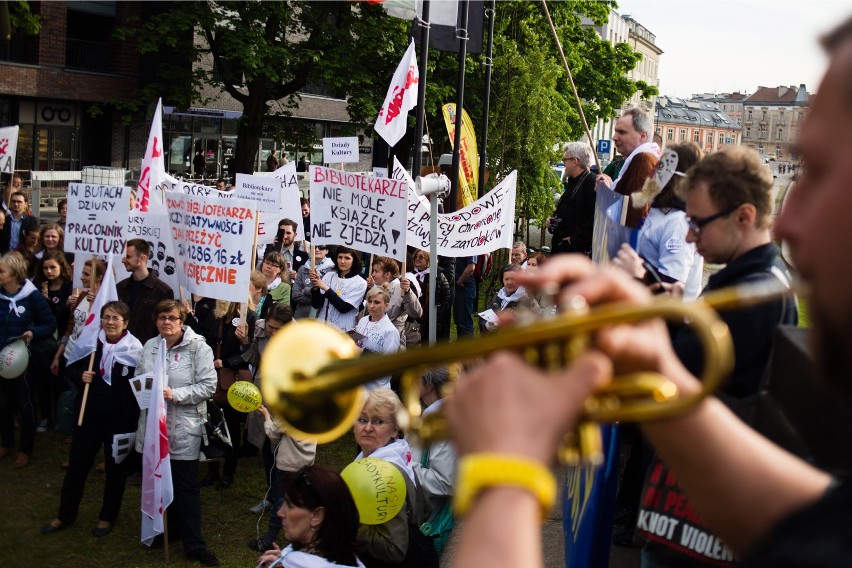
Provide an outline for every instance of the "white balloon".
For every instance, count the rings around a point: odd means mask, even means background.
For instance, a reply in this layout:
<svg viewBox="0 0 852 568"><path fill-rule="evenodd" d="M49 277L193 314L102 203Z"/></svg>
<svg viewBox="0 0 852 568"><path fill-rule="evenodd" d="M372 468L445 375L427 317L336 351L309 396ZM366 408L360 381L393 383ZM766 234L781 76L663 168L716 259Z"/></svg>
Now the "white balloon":
<svg viewBox="0 0 852 568"><path fill-rule="evenodd" d="M18 377L23 374L27 367L29 360L29 352L26 344L21 338L8 345L0 351L0 377L8 379L13 379Z"/></svg>

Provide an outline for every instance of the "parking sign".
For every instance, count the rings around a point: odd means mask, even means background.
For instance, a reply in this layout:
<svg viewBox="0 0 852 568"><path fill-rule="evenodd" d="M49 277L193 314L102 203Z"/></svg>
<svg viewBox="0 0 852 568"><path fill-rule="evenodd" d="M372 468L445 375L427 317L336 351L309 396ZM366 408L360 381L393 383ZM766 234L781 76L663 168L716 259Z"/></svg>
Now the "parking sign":
<svg viewBox="0 0 852 568"><path fill-rule="evenodd" d="M597 153L609 153L610 149L611 141L607 139L602 139L597 141Z"/></svg>

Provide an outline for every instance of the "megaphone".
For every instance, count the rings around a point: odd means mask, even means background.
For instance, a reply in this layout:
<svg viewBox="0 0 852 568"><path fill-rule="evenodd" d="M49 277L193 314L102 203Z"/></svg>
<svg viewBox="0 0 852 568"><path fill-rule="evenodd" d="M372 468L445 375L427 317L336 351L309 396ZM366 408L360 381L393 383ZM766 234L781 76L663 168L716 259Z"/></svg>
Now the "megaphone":
<svg viewBox="0 0 852 568"><path fill-rule="evenodd" d="M445 198L450 193L450 181L448 177L442 174L429 174L426 176L418 176L415 181L415 187L416 191L419 196L428 196L435 193L439 199Z"/></svg>
<svg viewBox="0 0 852 568"><path fill-rule="evenodd" d="M27 346L23 339L18 339L0 350L0 377L7 379L14 379L22 375L25 371L28 365L29 359L29 351Z"/></svg>

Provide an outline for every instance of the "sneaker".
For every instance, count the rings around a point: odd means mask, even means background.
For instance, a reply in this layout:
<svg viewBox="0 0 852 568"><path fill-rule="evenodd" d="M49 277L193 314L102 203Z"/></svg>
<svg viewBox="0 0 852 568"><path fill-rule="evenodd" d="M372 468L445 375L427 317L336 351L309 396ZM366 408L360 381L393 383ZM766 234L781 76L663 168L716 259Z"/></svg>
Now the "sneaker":
<svg viewBox="0 0 852 568"><path fill-rule="evenodd" d="M268 501L264 499L254 506L249 509L250 513L257 515L267 511L272 508L272 504Z"/></svg>
<svg viewBox="0 0 852 568"><path fill-rule="evenodd" d="M194 550L186 553L186 557L189 559L193 559L198 561L205 566L219 566L219 559L205 548Z"/></svg>
<svg viewBox="0 0 852 568"><path fill-rule="evenodd" d="M43 420L39 422L36 428L36 432L39 433L46 433L49 427L49 423L48 419L43 419Z"/></svg>

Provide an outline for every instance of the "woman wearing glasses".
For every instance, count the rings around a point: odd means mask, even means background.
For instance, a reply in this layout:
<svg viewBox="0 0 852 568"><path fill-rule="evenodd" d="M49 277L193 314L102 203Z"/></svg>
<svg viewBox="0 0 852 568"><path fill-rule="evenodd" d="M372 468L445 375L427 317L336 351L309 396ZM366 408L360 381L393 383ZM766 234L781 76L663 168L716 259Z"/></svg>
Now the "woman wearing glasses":
<svg viewBox="0 0 852 568"><path fill-rule="evenodd" d="M79 415L84 385L89 384L88 398L82 425L74 427L68 468L62 486L58 516L42 528L42 533L47 534L64 529L76 520L87 477L97 453L103 448L105 459L105 480L102 505L98 522L92 531L93 536L101 537L111 532L120 510L128 472L126 458L130 452L129 437L136 429L139 413L139 408L129 381L135 374L135 369L142 351L142 343L127 331L129 308L124 302L114 301L105 304L101 310L101 323L92 370L88 370L90 357L84 357L70 365L66 371L66 377L79 389L75 409Z"/></svg>
<svg viewBox="0 0 852 568"><path fill-rule="evenodd" d="M186 306L176 300L162 300L155 306L153 316L158 335L146 342L136 371L137 375L154 372L161 340L165 339L167 374L163 395L165 399L174 500L169 508L168 521L170 538L180 538L187 558L194 559L208 566L218 565L218 559L206 549L206 544L201 532L201 509L200 490L197 477L203 425L206 414L206 401L215 393L217 380L212 349L208 346L203 337L184 324L187 316ZM143 451L147 419L147 409L140 413L136 435L136 449L141 455Z"/></svg>
<svg viewBox="0 0 852 568"><path fill-rule="evenodd" d="M260 270L266 278L266 286L273 302L289 304L290 300L291 288L289 282L289 278L283 279L281 277L282 271L286 270L287 266L286 260L284 256L277 252L270 252L265 256L261 265Z"/></svg>
<svg viewBox="0 0 852 568"><path fill-rule="evenodd" d="M273 544L258 560L258 566L264 568L286 567L321 568L335 566L364 568L364 564L357 557L355 551L356 533L358 525L358 512L349 490L340 475L322 466L309 466L302 469L282 484L284 501L277 513L283 524L285 536L290 543L283 551Z"/></svg>
<svg viewBox="0 0 852 568"><path fill-rule="evenodd" d="M401 438L402 434L396 420L396 416L403 406L394 392L386 388L378 388L368 392L364 406L354 425L355 443L362 449L355 461L369 457L381 459L389 462L402 472L406 487L406 506L392 519L382 524L374 525L361 524L358 531L359 556L367 567L378 566L400 566L406 559L411 560L415 549L410 537L425 538L421 534L409 533L409 523L413 524L415 530L419 533L419 526L428 518L431 508L425 495L416 479L413 467L411 450L407 441ZM426 559L418 558L424 562L423 566L429 565ZM418 550L417 555L421 555L422 551Z"/></svg>

